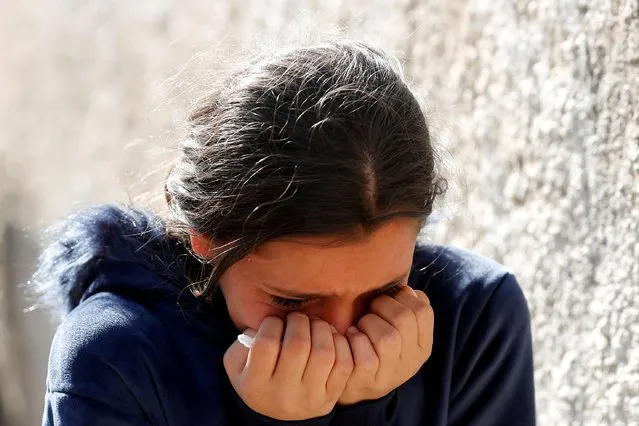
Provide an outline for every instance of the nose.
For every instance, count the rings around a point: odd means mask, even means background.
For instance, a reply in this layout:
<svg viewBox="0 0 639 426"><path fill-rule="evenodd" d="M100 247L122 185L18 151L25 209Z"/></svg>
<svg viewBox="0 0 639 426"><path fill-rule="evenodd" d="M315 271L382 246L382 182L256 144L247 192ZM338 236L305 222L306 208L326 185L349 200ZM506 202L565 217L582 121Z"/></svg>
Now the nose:
<svg viewBox="0 0 639 426"><path fill-rule="evenodd" d="M366 303L363 301L350 301L348 302L336 302L326 306L321 315L322 319L328 322L334 326L340 334L345 334L347 329L352 325L356 324L359 319L365 314L367 310Z"/></svg>

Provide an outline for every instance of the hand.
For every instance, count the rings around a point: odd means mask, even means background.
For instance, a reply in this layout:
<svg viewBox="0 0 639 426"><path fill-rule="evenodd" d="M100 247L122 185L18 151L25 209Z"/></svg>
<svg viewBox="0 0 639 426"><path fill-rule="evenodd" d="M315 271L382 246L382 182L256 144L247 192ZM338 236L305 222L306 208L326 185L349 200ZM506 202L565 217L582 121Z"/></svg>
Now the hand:
<svg viewBox="0 0 639 426"><path fill-rule="evenodd" d="M381 398L413 377L430 356L432 350L434 315L428 298L424 292L406 286L394 296L382 295L373 300L370 311L358 321L355 333L346 332L354 361L354 369L341 396L337 403L341 405L350 405L361 401Z"/></svg>
<svg viewBox="0 0 639 426"><path fill-rule="evenodd" d="M353 363L348 343L345 337L337 333L333 333L328 323L318 319L311 319L303 313L293 312L287 315L285 332L283 319L271 316L264 319L257 332L250 329L244 332L255 339L249 350L238 341L234 342L224 355L223 362L226 371L235 390L244 402L253 410L266 416L281 420L301 420L325 415L331 412L343 390L353 367Z"/></svg>

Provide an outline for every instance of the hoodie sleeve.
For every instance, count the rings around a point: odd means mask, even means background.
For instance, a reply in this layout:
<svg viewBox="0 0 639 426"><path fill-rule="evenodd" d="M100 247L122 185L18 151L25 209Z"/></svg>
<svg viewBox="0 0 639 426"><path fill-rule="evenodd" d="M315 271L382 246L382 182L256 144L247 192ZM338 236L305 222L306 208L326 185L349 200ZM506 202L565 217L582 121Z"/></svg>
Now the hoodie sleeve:
<svg viewBox="0 0 639 426"><path fill-rule="evenodd" d="M114 405L114 401L110 401L103 399L95 399L90 396L81 395L63 392L48 391L45 398L45 414L43 420L43 426L74 425L87 424L84 422L89 422L93 425L116 426L147 425L151 424L140 413L131 412L129 406L119 407Z"/></svg>
<svg viewBox="0 0 639 426"><path fill-rule="evenodd" d="M336 414L336 424L355 426L372 426L393 424L396 420L395 411L397 408L397 400L399 396L399 391L395 389L387 395L378 399L359 402L350 406L338 407Z"/></svg>
<svg viewBox="0 0 639 426"><path fill-rule="evenodd" d="M51 347L42 426L62 426L83 424L116 426L133 425L165 425L161 407L153 390L152 380L146 367L141 340L131 325L133 318L128 313L114 307L106 297L95 301L102 303L87 303L74 310L58 328Z"/></svg>
<svg viewBox="0 0 639 426"><path fill-rule="evenodd" d="M448 416L450 425L508 425L535 426L535 414L532 344L530 318L527 303L516 279L512 274L507 274L500 282L486 303L463 343L460 351L456 355Z"/></svg>
<svg viewBox="0 0 639 426"><path fill-rule="evenodd" d="M384 397L376 400L365 401L346 407L337 407L330 413L325 416L315 418L302 421L283 421L270 418L262 415L254 411L243 402L235 392L234 395L241 412L240 417L240 424L254 426L280 425L285 426L321 426L328 425L371 426L392 424L394 417L396 390Z"/></svg>

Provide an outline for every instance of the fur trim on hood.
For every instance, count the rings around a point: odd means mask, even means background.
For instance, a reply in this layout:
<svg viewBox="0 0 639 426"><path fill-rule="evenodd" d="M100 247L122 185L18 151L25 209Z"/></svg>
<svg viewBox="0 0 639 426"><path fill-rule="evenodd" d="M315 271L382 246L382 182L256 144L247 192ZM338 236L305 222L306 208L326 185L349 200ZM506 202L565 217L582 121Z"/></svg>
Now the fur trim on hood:
<svg viewBox="0 0 639 426"><path fill-rule="evenodd" d="M94 206L76 213L50 228L45 235L50 243L39 257L37 268L30 283L31 288L43 304L53 309L60 321L85 298L97 292L116 285L98 279L101 273L108 268L111 276L119 274L124 278L132 266L137 271L144 270L151 273L167 278L163 283L153 285L153 293L173 294L187 285L184 269L184 256L188 254L183 246L167 237L163 220L155 214L132 206L106 204ZM118 279L117 287L126 290L141 290L139 280Z"/></svg>

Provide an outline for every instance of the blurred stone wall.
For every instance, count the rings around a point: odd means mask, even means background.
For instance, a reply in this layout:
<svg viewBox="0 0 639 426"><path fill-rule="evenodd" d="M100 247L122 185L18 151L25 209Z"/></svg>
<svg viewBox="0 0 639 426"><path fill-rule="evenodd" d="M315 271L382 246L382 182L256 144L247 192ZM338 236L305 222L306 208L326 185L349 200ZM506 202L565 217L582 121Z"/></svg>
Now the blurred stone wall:
<svg viewBox="0 0 639 426"><path fill-rule="evenodd" d="M639 0L536 0L459 0L281 1L173 2L32 0L0 4L0 234L0 377L0 425L19 426L40 423L48 349L53 329L42 311L22 313L32 303L19 296L32 268L43 228L53 220L91 203L125 199L162 210L161 181L176 142L184 107L205 82L195 78L233 59L254 40L336 31L372 40L396 54L431 108L428 115L441 143L453 157L445 157L454 186L439 222L430 228L430 240L465 246L508 265L517 274L528 298L533 318L539 425L639 425L639 23Z"/></svg>

